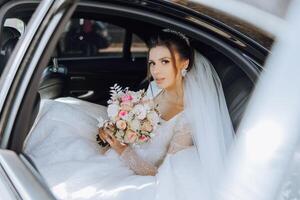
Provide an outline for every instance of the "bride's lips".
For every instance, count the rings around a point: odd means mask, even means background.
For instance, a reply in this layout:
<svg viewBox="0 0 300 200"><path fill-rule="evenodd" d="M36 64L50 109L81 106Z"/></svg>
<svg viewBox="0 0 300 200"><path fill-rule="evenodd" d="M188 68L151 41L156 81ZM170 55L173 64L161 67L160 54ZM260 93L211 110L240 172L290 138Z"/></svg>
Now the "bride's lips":
<svg viewBox="0 0 300 200"><path fill-rule="evenodd" d="M157 84L161 84L164 80L166 78L156 78L155 80Z"/></svg>

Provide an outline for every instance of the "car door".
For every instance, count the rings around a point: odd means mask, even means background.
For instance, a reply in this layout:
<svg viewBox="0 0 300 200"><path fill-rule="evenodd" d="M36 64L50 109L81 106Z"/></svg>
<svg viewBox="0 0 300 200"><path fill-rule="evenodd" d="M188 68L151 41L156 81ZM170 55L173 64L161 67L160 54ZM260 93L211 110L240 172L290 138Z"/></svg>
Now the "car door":
<svg viewBox="0 0 300 200"><path fill-rule="evenodd" d="M24 33L18 40L16 45L12 50L11 55L3 65L3 71L1 75L0 86L0 111L1 115L0 120L0 142L1 146L0 153L0 199L55 199L38 173L28 158L15 148L16 144L11 144L9 149L7 149L9 143L11 143L10 138L19 136L14 136L15 131L20 132L20 130L29 130L21 125L13 125L16 119L17 113L23 115L25 110L19 110L23 97L29 83L34 83L38 88L39 79L30 76L35 70L36 65L45 65L48 61L50 57L49 52L53 50L58 37L59 32L54 30L62 28L70 17L76 6L76 1L70 0L46 0L40 1L35 0L31 1L7 1L1 4L0 17L1 23L8 17L14 17L13 14L18 12L20 9L30 5L34 6L38 5L27 26L27 30ZM30 114L34 108L29 106L25 112ZM30 98L35 98L36 95L29 95ZM42 75L42 69L37 74ZM1 37L3 32L0 31Z"/></svg>

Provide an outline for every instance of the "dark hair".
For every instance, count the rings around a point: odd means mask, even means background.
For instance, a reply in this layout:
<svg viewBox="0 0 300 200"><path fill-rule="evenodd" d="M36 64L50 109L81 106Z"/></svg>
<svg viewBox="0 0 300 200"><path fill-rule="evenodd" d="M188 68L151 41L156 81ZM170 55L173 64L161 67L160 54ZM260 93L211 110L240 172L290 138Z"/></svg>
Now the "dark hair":
<svg viewBox="0 0 300 200"><path fill-rule="evenodd" d="M171 57L174 65L176 65L174 51L178 52L179 55L181 59L187 59L189 60L189 64L187 68L187 71L189 71L193 65L194 61L194 51L189 42L186 36L185 36L181 33L171 30L162 30L156 34L151 37L148 42L148 47L150 52L151 48L153 48L159 46L164 46L168 48L171 54ZM177 70L176 66L174 70ZM150 75L149 72L148 70L148 74ZM149 56L149 51L148 53Z"/></svg>

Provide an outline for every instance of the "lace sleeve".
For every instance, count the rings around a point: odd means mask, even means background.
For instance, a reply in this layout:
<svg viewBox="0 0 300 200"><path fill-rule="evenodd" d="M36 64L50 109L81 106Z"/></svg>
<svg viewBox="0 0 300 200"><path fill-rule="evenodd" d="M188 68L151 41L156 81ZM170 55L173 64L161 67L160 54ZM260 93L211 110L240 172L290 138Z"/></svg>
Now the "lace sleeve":
<svg viewBox="0 0 300 200"><path fill-rule="evenodd" d="M141 158L131 147L127 147L123 152L120 157L137 175L149 176L153 176L156 175L157 171L157 167Z"/></svg>
<svg viewBox="0 0 300 200"><path fill-rule="evenodd" d="M192 135L191 134L191 130L189 124L187 123L183 120L182 120L178 122L174 129L174 135L171 141L168 149L168 153L170 154L174 154L179 151L189 147L193 145Z"/></svg>
<svg viewBox="0 0 300 200"><path fill-rule="evenodd" d="M156 175L158 168L158 167L140 157L135 151L135 150L130 147L127 147L121 155L120 157L122 161L126 163L137 175L152 176ZM184 118L180 120L179 120L175 127L173 128L174 133L167 151L169 154L173 154L179 151L189 147L193 145L193 141L192 139L190 127L186 122Z"/></svg>

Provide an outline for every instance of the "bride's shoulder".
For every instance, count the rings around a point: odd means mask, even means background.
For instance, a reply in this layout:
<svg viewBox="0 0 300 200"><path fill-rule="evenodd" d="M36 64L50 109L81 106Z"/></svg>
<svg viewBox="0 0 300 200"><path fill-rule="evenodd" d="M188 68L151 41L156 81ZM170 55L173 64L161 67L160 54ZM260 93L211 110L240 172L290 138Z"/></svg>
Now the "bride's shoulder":
<svg viewBox="0 0 300 200"><path fill-rule="evenodd" d="M185 111L181 111L183 112L179 113L176 119L175 121L174 119L174 123L173 130L174 134L173 136L175 137L184 135L189 134L187 135L191 134L192 130L192 128L187 116L186 112Z"/></svg>

